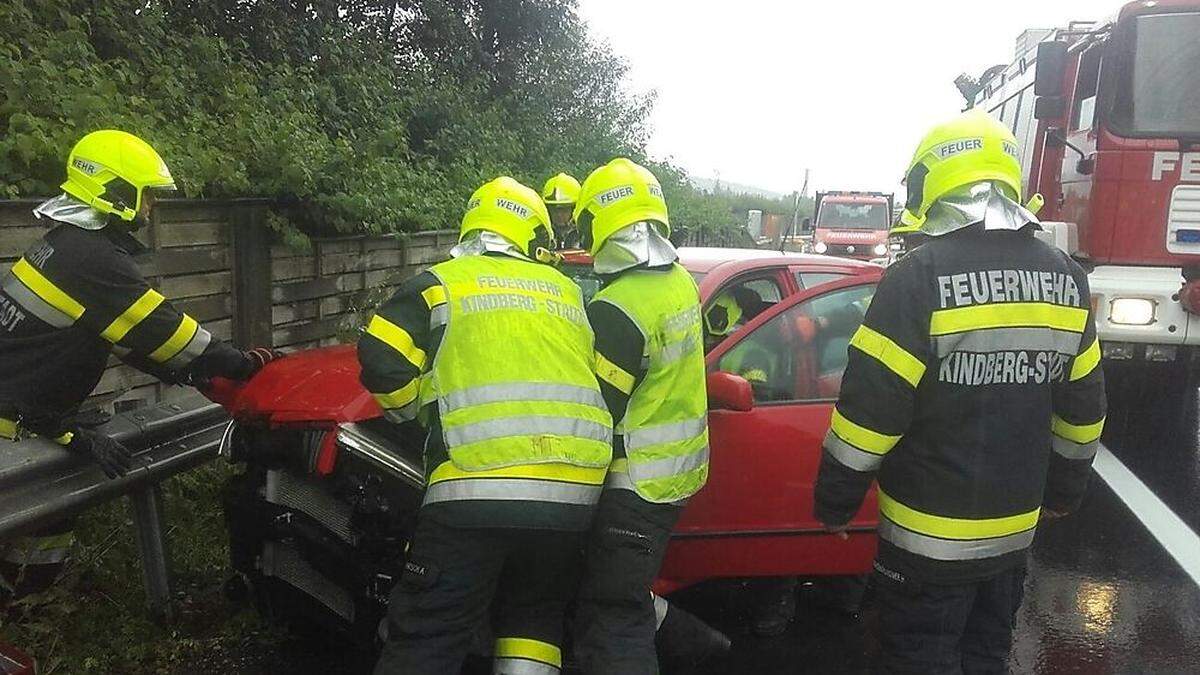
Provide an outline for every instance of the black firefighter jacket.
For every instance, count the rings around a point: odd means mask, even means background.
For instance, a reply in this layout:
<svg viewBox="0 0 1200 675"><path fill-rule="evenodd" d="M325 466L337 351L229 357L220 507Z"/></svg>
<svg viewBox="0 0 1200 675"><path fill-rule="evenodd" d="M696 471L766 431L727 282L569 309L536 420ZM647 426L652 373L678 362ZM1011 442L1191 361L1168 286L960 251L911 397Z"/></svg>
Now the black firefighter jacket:
<svg viewBox="0 0 1200 675"><path fill-rule="evenodd" d="M193 319L178 310L147 282L129 253L137 241L112 227L97 231L84 230L69 224L58 224L16 261L0 283L0 419L18 423L23 430L54 437L70 430L68 420L99 382L111 352L133 366L166 381L181 381L189 375L244 377L251 366L240 350L216 340Z"/></svg>
<svg viewBox="0 0 1200 675"><path fill-rule="evenodd" d="M985 231L978 224L928 242L888 269L849 350L849 362L826 440L816 490L816 515L829 527L847 523L858 509L873 479L878 478L880 509L880 564L889 572L933 583L960 583L985 578L1023 562L1043 508L1060 513L1080 505L1105 418L1104 384L1086 274L1072 258L1034 238L1031 226L1019 231Z"/></svg>

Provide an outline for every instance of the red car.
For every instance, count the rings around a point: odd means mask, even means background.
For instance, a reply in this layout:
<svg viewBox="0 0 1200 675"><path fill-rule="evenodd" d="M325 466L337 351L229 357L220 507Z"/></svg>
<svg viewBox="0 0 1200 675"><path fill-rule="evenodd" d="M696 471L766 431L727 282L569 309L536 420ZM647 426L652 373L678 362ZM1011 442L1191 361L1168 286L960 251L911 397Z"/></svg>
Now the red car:
<svg viewBox="0 0 1200 675"><path fill-rule="evenodd" d="M730 334L708 336L711 466L708 485L690 500L677 527L655 590L663 595L708 579L772 576L857 575L868 571L874 554L876 515L873 493L851 525L849 542L825 534L812 514L812 495L821 449L846 362L847 344L862 318L882 272L878 266L846 259L758 250L682 248L680 262L696 277L706 309L721 296L735 299L743 314ZM235 416L221 449L233 461L246 461L246 472L233 481L226 499L233 563L262 605L277 613L333 614L373 637L423 490L420 427L386 423L372 397L362 388L353 345L311 349L274 362L244 387L213 393ZM563 268L590 295L601 287L585 254L567 254Z"/></svg>

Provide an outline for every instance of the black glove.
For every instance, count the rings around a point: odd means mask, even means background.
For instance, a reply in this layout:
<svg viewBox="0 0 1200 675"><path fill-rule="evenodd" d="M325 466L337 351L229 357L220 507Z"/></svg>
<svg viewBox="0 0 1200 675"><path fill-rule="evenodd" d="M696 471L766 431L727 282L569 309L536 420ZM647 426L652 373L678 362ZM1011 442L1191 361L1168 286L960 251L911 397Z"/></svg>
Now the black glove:
<svg viewBox="0 0 1200 675"><path fill-rule="evenodd" d="M91 457L103 470L110 479L125 475L133 467L133 459L131 451L119 442L107 436L85 429L79 429L74 432L71 441L65 446L67 450L79 454L85 454Z"/></svg>
<svg viewBox="0 0 1200 675"><path fill-rule="evenodd" d="M244 379L248 379L258 372L269 363L283 356L280 351L259 347L242 353L249 364L247 373Z"/></svg>

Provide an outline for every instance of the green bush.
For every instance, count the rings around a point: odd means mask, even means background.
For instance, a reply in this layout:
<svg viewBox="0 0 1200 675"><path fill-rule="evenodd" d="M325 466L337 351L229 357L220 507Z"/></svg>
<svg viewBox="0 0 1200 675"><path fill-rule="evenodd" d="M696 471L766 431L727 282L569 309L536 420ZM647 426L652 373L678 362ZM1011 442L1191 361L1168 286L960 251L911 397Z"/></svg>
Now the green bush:
<svg viewBox="0 0 1200 675"><path fill-rule="evenodd" d="M625 88L626 63L588 33L571 0L325 0L313 2L253 0L106 0L11 0L0 8L0 198L55 194L67 151L83 133L105 127L123 128L146 138L163 153L187 197L268 197L278 200L280 217L309 232L410 231L456 225L465 198L481 183L503 172L534 186L561 170L580 176L619 154L642 160L652 94L633 95ZM700 230L736 225L727 201L694 191L678 168L657 164L679 223Z"/></svg>

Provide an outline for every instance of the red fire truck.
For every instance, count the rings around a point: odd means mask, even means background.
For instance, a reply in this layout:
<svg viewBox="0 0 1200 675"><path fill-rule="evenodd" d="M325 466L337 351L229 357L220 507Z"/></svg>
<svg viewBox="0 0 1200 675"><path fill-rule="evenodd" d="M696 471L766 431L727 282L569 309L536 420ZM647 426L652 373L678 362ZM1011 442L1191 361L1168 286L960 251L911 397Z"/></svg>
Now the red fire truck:
<svg viewBox="0 0 1200 675"><path fill-rule="evenodd" d="M1073 23L1066 28L1027 31L1019 38L1014 62L986 70L969 105L984 108L1011 127L1020 143L1027 195L1039 191L1045 198L1043 235L1076 258L1087 268L1107 370L1123 376L1137 376L1161 400L1183 400L1200 346L1200 0L1143 0L1125 5L1113 21Z"/></svg>
<svg viewBox="0 0 1200 675"><path fill-rule="evenodd" d="M887 193L844 191L817 192L815 200L815 212L812 250L817 253L869 260L883 258L889 253L888 241L892 220L893 195Z"/></svg>

